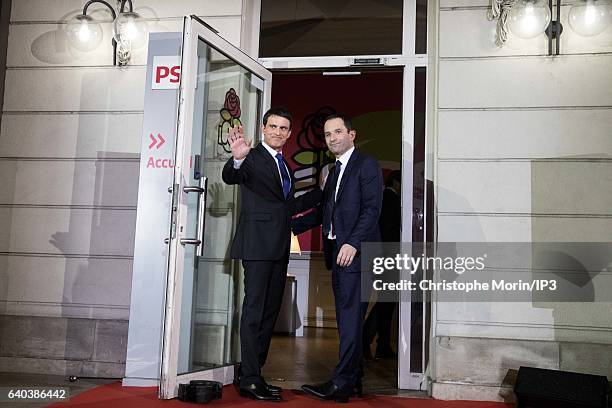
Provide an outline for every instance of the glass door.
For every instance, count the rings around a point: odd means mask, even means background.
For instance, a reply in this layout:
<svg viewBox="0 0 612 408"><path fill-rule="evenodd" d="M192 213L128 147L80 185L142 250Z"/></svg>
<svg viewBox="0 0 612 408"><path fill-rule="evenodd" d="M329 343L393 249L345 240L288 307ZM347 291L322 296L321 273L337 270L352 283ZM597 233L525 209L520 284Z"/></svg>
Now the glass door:
<svg viewBox="0 0 612 408"><path fill-rule="evenodd" d="M246 134L257 142L262 114L268 108L271 85L271 73L218 35L215 31L195 16L185 18L183 45L177 142L175 152L174 184L169 190L172 194L170 237L168 241L169 253L161 369L160 398L168 399L178 396L178 383L186 383L195 379L213 379L227 384L233 379L233 367L239 356L239 333L238 329L241 295L242 270L239 263L229 258L229 248L236 223L238 190L235 186L225 185L221 179L222 167L231 156L226 132L232 125L243 125Z"/></svg>

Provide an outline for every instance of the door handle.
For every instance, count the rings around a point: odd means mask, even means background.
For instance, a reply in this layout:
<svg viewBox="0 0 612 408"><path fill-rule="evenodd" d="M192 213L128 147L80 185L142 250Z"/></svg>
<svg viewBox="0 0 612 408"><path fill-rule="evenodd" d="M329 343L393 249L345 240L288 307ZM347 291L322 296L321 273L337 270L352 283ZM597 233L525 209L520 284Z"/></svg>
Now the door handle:
<svg viewBox="0 0 612 408"><path fill-rule="evenodd" d="M204 189L198 186L186 186L182 188L185 193L195 192L199 193L203 193L204 191ZM200 180L202 180L201 178Z"/></svg>
<svg viewBox="0 0 612 408"><path fill-rule="evenodd" d="M205 216L207 197L207 189L208 181L207 177L201 177L199 181L200 183L199 189L201 190L199 198L200 199L198 211L198 239L200 243L197 250L197 256L203 256L204 252L204 242L205 220Z"/></svg>
<svg viewBox="0 0 612 408"><path fill-rule="evenodd" d="M183 187L183 191L186 193L194 192L199 194L199 199L197 223L197 234L196 238L181 238L179 242L183 245L194 245L198 247L196 251L196 256L203 256L204 248L203 242L204 238L206 202L207 190L207 177L201 177L199 180L199 186L187 186Z"/></svg>
<svg viewBox="0 0 612 408"><path fill-rule="evenodd" d="M198 239L190 238L182 238L181 237L180 242L183 245L188 245L186 244L193 245L200 245L201 243L202 242Z"/></svg>

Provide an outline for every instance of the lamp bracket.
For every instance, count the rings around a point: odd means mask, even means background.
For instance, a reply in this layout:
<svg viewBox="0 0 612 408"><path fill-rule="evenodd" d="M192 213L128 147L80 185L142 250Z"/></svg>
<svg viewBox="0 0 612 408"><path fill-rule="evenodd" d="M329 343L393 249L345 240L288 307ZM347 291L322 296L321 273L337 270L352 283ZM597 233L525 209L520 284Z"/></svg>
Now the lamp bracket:
<svg viewBox="0 0 612 408"><path fill-rule="evenodd" d="M84 5L82 14L87 16L87 11L91 4L95 3L99 3L105 5L110 11L114 21L115 17L116 19L116 13L113 7L107 2L103 0L90 0Z"/></svg>
<svg viewBox="0 0 612 408"><path fill-rule="evenodd" d="M551 21L551 22L549 26L546 30L546 35L552 40L560 37L563 31L563 26L561 22L557 20Z"/></svg>

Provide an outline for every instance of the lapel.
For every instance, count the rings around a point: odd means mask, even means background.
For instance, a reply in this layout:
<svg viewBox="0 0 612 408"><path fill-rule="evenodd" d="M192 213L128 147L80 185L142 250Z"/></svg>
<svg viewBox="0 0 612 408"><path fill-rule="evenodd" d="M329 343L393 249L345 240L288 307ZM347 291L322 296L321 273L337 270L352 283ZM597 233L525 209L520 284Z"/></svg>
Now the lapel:
<svg viewBox="0 0 612 408"><path fill-rule="evenodd" d="M359 157L359 152L355 149L352 154L342 176L338 190L338 193L336 197L336 202L338 202L340 198L345 185L346 185L347 181L351 174Z"/></svg>
<svg viewBox="0 0 612 408"><path fill-rule="evenodd" d="M282 188L282 185L277 164L276 159L272 157L263 144L259 143L256 148L261 154L263 158L264 163L268 172L272 173L274 181L273 189L275 193L281 200L285 200Z"/></svg>

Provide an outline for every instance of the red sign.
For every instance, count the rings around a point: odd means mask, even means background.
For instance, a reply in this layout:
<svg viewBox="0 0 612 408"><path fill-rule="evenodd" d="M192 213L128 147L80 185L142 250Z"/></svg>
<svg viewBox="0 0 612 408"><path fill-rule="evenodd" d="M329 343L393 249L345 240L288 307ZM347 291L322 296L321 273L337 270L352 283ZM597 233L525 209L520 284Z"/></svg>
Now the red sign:
<svg viewBox="0 0 612 408"><path fill-rule="evenodd" d="M149 146L149 149L152 149L155 145L156 149L159 149L165 142L165 140L159 132L157 135L157 139L151 132L150 136L149 136L152 142L151 143Z"/></svg>
<svg viewBox="0 0 612 408"><path fill-rule="evenodd" d="M155 56L153 61L152 80L152 89L178 89L180 81L181 69L179 56Z"/></svg>

